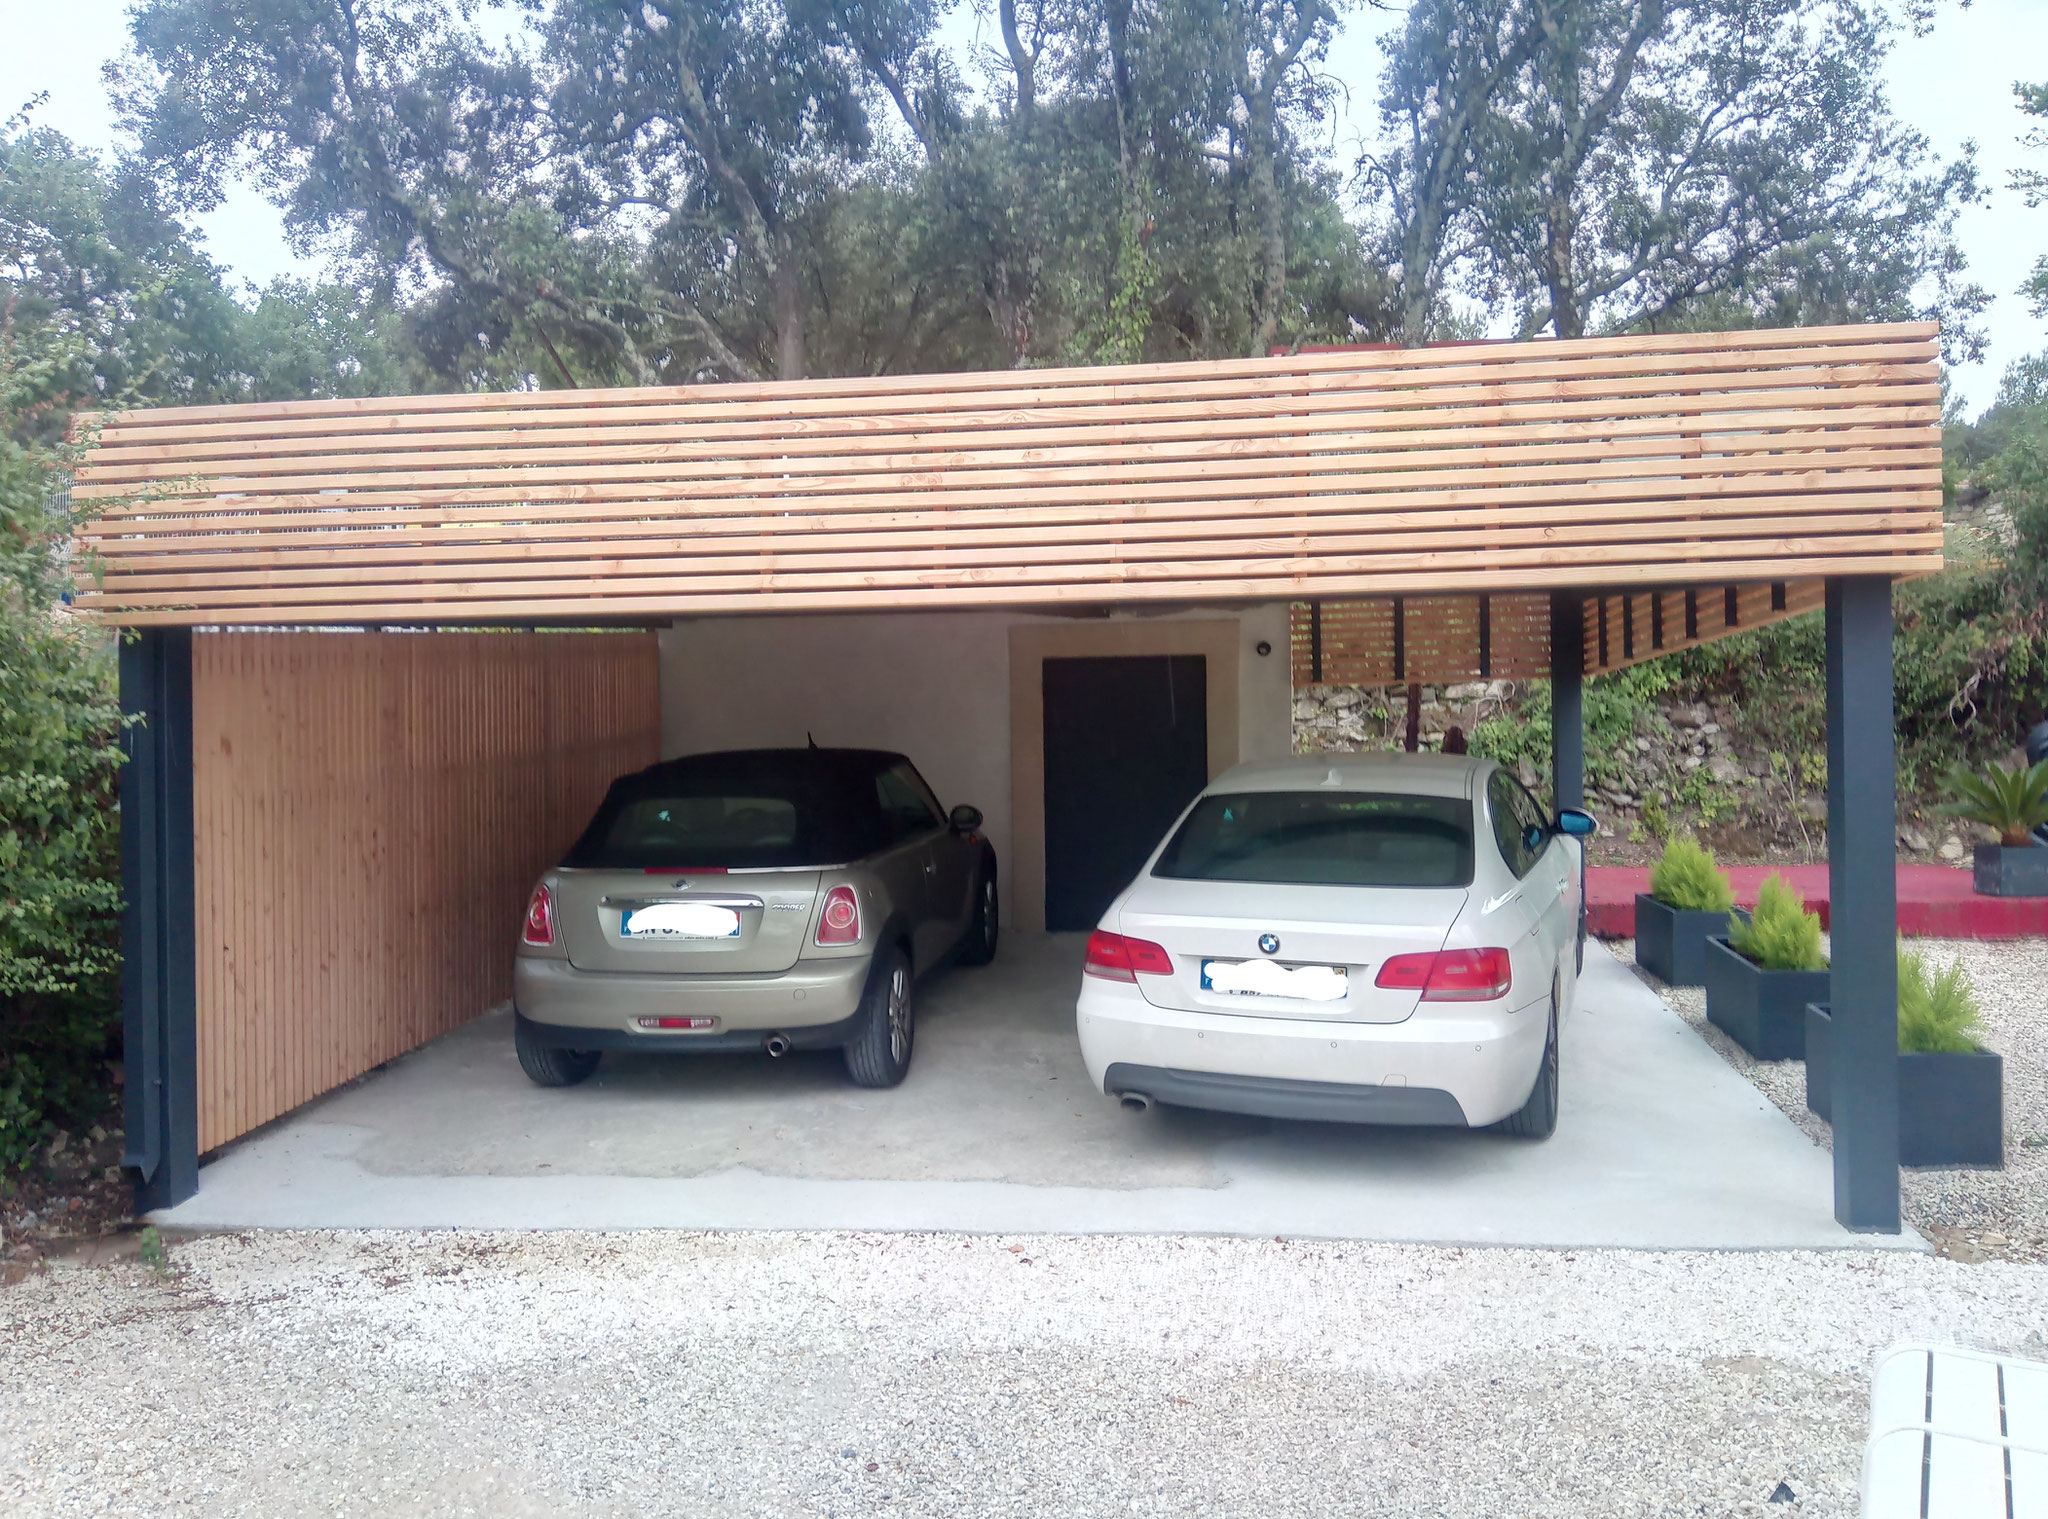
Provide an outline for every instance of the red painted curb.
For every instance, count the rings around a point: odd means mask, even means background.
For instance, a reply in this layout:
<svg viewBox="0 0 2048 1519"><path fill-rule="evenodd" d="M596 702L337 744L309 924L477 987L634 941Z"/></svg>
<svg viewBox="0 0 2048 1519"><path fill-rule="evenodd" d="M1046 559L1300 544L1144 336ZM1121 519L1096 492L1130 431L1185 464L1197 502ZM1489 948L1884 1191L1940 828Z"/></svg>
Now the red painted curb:
<svg viewBox="0 0 2048 1519"><path fill-rule="evenodd" d="M1907 936L1958 939L2048 938L2048 898L2001 898L1976 895L1970 870L1926 865L1897 866L1898 929ZM1648 867L1597 866L1587 869L1588 931L1603 938L1634 936L1634 897L1648 891ZM1774 871L1783 875L1826 922L1828 917L1828 868L1824 865L1791 865L1779 867L1737 866L1727 868L1739 906L1754 906L1761 881Z"/></svg>

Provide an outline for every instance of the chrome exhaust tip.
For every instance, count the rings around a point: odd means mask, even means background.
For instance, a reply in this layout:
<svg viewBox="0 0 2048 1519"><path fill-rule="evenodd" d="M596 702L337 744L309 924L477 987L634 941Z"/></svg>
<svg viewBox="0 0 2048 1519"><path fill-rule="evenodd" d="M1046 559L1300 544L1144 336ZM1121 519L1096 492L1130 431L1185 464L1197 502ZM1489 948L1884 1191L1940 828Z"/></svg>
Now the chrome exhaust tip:
<svg viewBox="0 0 2048 1519"><path fill-rule="evenodd" d="M1137 1092L1120 1093L1119 1101L1124 1110L1134 1113L1146 1113L1153 1107L1153 1101L1148 1095Z"/></svg>
<svg viewBox="0 0 2048 1519"><path fill-rule="evenodd" d="M764 1041L765 1052L772 1058L780 1058L788 1053L793 1047L791 1039L784 1033L775 1033L768 1036Z"/></svg>

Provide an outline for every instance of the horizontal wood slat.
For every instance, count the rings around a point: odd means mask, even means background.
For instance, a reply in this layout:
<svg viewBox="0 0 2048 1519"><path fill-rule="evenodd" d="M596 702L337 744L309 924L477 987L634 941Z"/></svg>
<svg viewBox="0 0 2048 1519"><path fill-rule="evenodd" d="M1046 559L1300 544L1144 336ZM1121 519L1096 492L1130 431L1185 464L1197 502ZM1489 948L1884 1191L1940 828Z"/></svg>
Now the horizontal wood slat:
<svg viewBox="0 0 2048 1519"><path fill-rule="evenodd" d="M610 779L658 757L658 660L653 634L409 634L268 632L198 634L193 641L193 757L200 1148L208 1151L509 998L514 940L531 884L586 824Z"/></svg>
<svg viewBox="0 0 2048 1519"><path fill-rule="evenodd" d="M82 535L78 607L115 623L234 624L589 619L719 612L1317 598L1747 582L1762 575L1920 574L1940 564L1940 439L1934 327L1899 324L1391 350L1359 349L1208 363L662 389L395 398L131 412L105 417L74 494L105 503Z"/></svg>

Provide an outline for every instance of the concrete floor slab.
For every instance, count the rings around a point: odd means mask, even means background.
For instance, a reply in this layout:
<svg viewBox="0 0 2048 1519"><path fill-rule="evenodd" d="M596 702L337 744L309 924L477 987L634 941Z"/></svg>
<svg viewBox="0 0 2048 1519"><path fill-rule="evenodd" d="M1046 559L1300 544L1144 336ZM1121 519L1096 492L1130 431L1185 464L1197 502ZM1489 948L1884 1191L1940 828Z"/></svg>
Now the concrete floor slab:
<svg viewBox="0 0 2048 1519"><path fill-rule="evenodd" d="M1082 938L1011 936L993 967L943 972L923 990L915 1068L902 1088L880 1093L851 1087L836 1054L672 1059L612 1055L583 1087L544 1091L525 1081L512 1054L508 1012L487 1016L239 1142L201 1169L199 1194L156 1220L177 1227L739 1228L1282 1235L1446 1243L1673 1248L1919 1247L1919 1238L1849 1235L1831 1217L1831 1161L1625 967L1590 943L1577 1011L1566 1032L1562 1113L1556 1137L1538 1145L1490 1133L1300 1124L1176 1110L1130 1115L1089 1086L1072 1027Z"/></svg>

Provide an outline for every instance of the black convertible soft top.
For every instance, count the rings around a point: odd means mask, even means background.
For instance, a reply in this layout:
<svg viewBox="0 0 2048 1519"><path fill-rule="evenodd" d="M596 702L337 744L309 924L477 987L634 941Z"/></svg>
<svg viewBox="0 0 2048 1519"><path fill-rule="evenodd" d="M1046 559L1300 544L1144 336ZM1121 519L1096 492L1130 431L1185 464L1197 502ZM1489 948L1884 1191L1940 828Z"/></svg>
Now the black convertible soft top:
<svg viewBox="0 0 2048 1519"><path fill-rule="evenodd" d="M898 753L880 750L811 748L724 751L687 756L660 763L614 781L591 823L561 863L568 868L637 869L692 868L788 868L844 863L886 846L891 836L876 793L875 776L907 760ZM651 816L684 818L693 803L713 810L747 808L794 821L768 836L749 839L693 837L686 822L653 835L641 821Z"/></svg>

